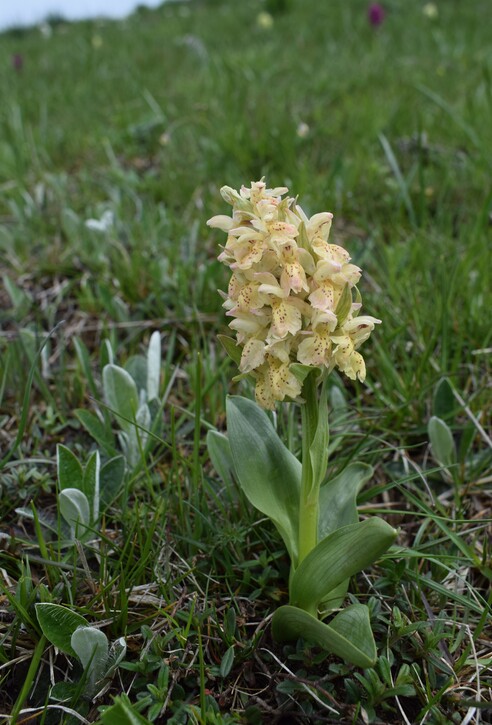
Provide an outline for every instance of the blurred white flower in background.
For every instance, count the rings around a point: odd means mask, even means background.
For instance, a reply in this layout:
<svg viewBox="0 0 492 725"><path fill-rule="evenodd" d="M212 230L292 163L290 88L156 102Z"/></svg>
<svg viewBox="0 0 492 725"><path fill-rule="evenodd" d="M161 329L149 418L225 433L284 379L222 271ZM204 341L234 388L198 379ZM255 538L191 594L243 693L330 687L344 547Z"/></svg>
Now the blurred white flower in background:
<svg viewBox="0 0 492 725"><path fill-rule="evenodd" d="M106 210L102 215L100 219L91 218L86 220L85 225L88 229L99 232L107 232L113 227L114 223L114 214L111 210Z"/></svg>
<svg viewBox="0 0 492 725"><path fill-rule="evenodd" d="M301 121L298 125L296 130L297 136L301 138L305 138L309 135L310 129L309 125L305 122Z"/></svg>

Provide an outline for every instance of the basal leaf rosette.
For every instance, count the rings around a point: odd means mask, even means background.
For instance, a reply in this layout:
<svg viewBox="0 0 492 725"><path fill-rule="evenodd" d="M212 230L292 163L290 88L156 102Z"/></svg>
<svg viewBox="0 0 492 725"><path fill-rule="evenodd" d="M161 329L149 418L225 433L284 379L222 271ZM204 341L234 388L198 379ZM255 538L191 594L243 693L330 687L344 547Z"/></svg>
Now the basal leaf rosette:
<svg viewBox="0 0 492 725"><path fill-rule="evenodd" d="M255 399L263 408L274 409L276 401L300 398L302 386L299 364L329 372L335 368L353 380L364 381L366 373L364 360L359 350L380 320L370 316L359 315L362 306L360 294L356 286L361 276L360 268L351 263L351 259L344 247L328 242L333 215L329 212L322 212L308 218L295 199L287 196L288 189L284 187L269 189L262 180L236 191L225 185L220 194L232 207L232 216L220 215L213 217L206 223L227 233L227 239L218 259L231 269L232 273L223 305L232 320L228 326L235 331L237 344L241 349L239 368L241 373L253 375L256 380Z"/></svg>

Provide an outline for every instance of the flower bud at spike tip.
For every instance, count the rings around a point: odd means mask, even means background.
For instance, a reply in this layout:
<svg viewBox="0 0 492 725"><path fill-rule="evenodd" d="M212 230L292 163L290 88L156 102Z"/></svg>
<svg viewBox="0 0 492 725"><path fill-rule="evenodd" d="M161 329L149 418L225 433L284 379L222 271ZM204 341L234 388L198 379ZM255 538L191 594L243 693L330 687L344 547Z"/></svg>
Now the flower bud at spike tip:
<svg viewBox="0 0 492 725"><path fill-rule="evenodd" d="M343 247L328 242L333 214L329 212L317 213L309 219L293 197L282 198L289 190L284 187L268 188L263 179L237 191L227 186L221 188L222 198L232 206L232 216L216 215L206 223L228 234L227 241L218 259L231 269L232 275L227 294L223 293L227 315L234 318L229 326L236 331L237 344L241 347L240 371L253 375L256 380L256 400L264 408L273 409L278 401L299 398L303 386L291 369L291 365L300 363L329 372L335 368L351 379L364 381L366 372L364 359L358 350L381 320L365 315L358 316L361 305L360 294L355 286L360 279L361 270L350 262L350 256Z"/></svg>

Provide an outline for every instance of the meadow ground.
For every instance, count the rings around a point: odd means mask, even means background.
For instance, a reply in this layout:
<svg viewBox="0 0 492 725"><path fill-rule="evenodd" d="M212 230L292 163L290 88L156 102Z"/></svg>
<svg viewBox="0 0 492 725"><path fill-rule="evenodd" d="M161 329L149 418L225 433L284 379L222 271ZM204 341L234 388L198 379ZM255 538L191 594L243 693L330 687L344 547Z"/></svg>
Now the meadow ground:
<svg viewBox="0 0 492 725"><path fill-rule="evenodd" d="M384 22L371 26L363 0L248 2L195 1L140 11L125 22L52 23L41 29L13 30L0 36L0 270L0 444L0 715L6 722L203 723L475 723L491 721L490 537L492 469L491 404L492 56L488 0L387 1ZM218 190L225 183L235 188L264 176L270 186L287 185L309 214L330 209L335 215L332 236L365 271L361 285L366 312L384 320L366 345L367 382L352 384L333 373L330 476L355 458L375 468L358 500L362 517L376 512L400 530L396 545L374 566L352 579L349 594L369 604L380 659L374 669L358 670L303 642L286 646L272 641L268 619L277 605L287 601L288 561L280 538L267 520L259 518L231 479L224 484L210 462L204 438L209 429L225 430L225 395L232 392L253 396L249 381L231 382L237 371L216 340L227 324L216 289L227 286L227 270L215 260L222 234L205 226L209 216L228 212ZM41 629L35 603L61 604L113 642L114 667L99 694L75 655L53 648ZM147 349L157 362L155 330L161 334L162 362L155 398L135 428L125 420L125 403L134 388L112 394L101 370L110 362L128 368L138 387L146 387ZM98 450L101 462L97 525L92 532L71 531L66 523L73 500L59 488L92 486ZM275 422L295 453L301 448L296 405L281 406ZM441 419L437 430L428 427L432 415ZM83 519L85 502L74 496Z"/></svg>

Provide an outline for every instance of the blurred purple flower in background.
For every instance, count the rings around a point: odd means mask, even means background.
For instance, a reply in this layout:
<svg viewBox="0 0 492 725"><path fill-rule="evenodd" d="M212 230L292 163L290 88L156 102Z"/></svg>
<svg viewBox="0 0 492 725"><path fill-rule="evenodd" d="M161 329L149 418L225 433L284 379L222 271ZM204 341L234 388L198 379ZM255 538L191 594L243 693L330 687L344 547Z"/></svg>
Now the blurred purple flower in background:
<svg viewBox="0 0 492 725"><path fill-rule="evenodd" d="M18 72L22 71L23 66L24 64L24 60L22 54L18 53L16 53L12 55L11 60L12 66L15 71Z"/></svg>
<svg viewBox="0 0 492 725"><path fill-rule="evenodd" d="M371 3L368 8L368 18L369 22L372 26L376 27L382 24L384 20L385 16L385 11L383 5L379 3Z"/></svg>

